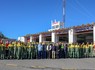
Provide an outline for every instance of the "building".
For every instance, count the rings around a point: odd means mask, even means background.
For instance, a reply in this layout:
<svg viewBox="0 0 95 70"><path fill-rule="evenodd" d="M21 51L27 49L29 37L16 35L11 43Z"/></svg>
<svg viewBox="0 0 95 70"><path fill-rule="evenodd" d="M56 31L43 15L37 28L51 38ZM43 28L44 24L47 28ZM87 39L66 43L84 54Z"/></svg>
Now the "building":
<svg viewBox="0 0 95 70"><path fill-rule="evenodd" d="M29 34L25 36L21 37L20 37L17 39L23 42L41 42L48 41L56 43L57 42L65 42L72 43L79 42L77 43L88 42L95 42L95 23L91 23L93 24L88 24L84 25L84 24L79 26L75 26L68 28L56 28L56 27L52 29L48 30L50 31L44 32L43 32L35 34Z"/></svg>
<svg viewBox="0 0 95 70"><path fill-rule="evenodd" d="M57 30L63 28L64 27L63 22L58 21L58 23L55 19L55 21L51 21L51 29L47 30L50 31Z"/></svg>

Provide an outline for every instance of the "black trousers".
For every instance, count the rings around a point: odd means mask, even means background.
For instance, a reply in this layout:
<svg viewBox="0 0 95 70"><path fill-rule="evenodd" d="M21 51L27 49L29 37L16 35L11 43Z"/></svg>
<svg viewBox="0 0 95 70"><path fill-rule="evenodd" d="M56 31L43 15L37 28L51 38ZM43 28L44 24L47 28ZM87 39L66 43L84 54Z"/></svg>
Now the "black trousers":
<svg viewBox="0 0 95 70"><path fill-rule="evenodd" d="M8 60L9 56L9 50L7 48L5 51L5 58L7 58Z"/></svg>

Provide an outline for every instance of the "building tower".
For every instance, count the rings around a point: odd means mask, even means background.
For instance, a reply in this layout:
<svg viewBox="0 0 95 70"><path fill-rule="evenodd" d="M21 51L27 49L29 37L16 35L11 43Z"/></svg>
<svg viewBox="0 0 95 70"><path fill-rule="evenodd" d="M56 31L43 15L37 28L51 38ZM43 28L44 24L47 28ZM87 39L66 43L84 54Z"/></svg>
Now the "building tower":
<svg viewBox="0 0 95 70"><path fill-rule="evenodd" d="M63 28L65 28L65 18L66 6L66 0L62 0L63 7L62 5L63 12L62 10L63 13L62 14L63 18L62 16L62 22L58 21L54 20L56 21L51 21L51 29L47 30L50 31L57 30Z"/></svg>

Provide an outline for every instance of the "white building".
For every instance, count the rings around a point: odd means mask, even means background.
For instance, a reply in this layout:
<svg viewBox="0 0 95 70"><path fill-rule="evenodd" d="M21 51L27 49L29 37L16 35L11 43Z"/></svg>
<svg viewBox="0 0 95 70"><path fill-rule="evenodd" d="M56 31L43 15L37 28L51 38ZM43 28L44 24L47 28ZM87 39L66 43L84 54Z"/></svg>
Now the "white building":
<svg viewBox="0 0 95 70"><path fill-rule="evenodd" d="M25 42L27 42L25 37L23 35L22 37L18 37L18 41Z"/></svg>
<svg viewBox="0 0 95 70"><path fill-rule="evenodd" d="M37 34L32 34L27 36L27 35L23 37L18 37L18 41L19 40L23 42L28 42L26 41L35 42L41 42L48 41L56 43L57 42L66 42L71 43L80 42L78 43L87 42L95 42L95 23L78 26L76 26L69 28L62 28L60 27L61 23L59 22L57 23L53 23L51 27L53 27L53 28L46 32L42 32ZM28 37L28 41L27 39Z"/></svg>
<svg viewBox="0 0 95 70"><path fill-rule="evenodd" d="M50 31L57 30L63 28L64 27L63 22L58 21L58 23L55 19L55 21L51 21L51 29L47 30Z"/></svg>

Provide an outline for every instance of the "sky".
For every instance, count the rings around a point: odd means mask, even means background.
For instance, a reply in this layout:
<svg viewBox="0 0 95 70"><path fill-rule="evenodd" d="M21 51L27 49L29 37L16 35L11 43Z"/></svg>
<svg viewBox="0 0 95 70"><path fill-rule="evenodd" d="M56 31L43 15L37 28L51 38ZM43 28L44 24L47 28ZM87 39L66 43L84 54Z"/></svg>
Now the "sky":
<svg viewBox="0 0 95 70"><path fill-rule="evenodd" d="M51 28L51 20L63 21L63 12L62 14L63 8L62 10L63 5L63 1L61 0L0 0L0 32L1 32L6 36L10 38L12 38L16 39L20 36L23 36L27 34L33 34L46 31ZM66 14L65 20L66 18L65 27L67 28L73 26L74 26L90 23L95 22L95 0L66 0L66 11L65 16Z"/></svg>

